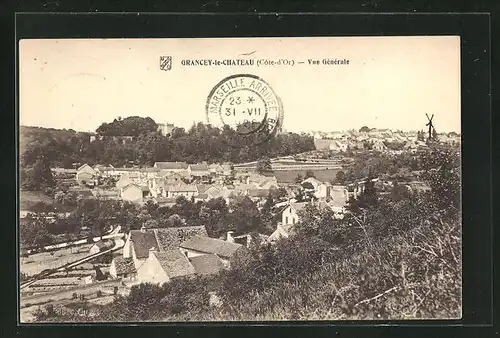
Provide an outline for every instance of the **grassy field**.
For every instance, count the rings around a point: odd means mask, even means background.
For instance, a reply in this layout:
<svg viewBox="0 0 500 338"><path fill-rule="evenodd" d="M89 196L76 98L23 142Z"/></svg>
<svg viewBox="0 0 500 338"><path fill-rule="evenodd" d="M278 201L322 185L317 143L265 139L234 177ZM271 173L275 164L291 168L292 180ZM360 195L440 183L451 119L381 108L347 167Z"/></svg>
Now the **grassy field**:
<svg viewBox="0 0 500 338"><path fill-rule="evenodd" d="M91 284L86 285L78 286L60 290L60 292L55 292L41 295L29 296L21 297L21 307L25 307L32 305L45 303L49 301L57 301L65 299L72 299L73 293L89 295L93 295L99 290L104 293L109 294L113 294L113 288L116 286L123 288L127 288L122 285L121 280L117 279L115 280L108 280L99 282L95 282Z"/></svg>
<svg viewBox="0 0 500 338"><path fill-rule="evenodd" d="M20 264L20 272L30 276L37 274L46 269L52 269L60 266L83 258L89 255L90 243L76 247L70 248L66 248L51 252L45 252L39 253L25 257L21 257Z"/></svg>
<svg viewBox="0 0 500 338"><path fill-rule="evenodd" d="M51 304L57 307L65 307L69 309L77 305L81 301L76 301L72 299L73 293L81 294L85 294L90 306L103 305L114 301L113 290L114 285L118 287L118 294L123 296L127 295L130 291L129 287L122 286L120 281L107 281L107 282L91 284L80 288L71 288L66 291L64 289L60 292L56 294L34 297L21 297L20 320L24 323L31 322L35 319L33 315L36 310L41 309L47 304ZM102 297L97 297L97 291L102 291Z"/></svg>
<svg viewBox="0 0 500 338"><path fill-rule="evenodd" d="M303 178L308 170L285 170L283 171L273 171L279 183L294 183L296 178L298 174L301 174ZM334 169L327 169L323 170L313 170L315 178L323 182L327 181L329 182L335 179L336 173L340 170Z"/></svg>
<svg viewBox="0 0 500 338"><path fill-rule="evenodd" d="M30 211L33 207L35 205L40 202L51 205L53 204L53 199L49 196L48 196L41 192L37 191L29 192L31 191L21 191L20 194L20 210L25 210Z"/></svg>

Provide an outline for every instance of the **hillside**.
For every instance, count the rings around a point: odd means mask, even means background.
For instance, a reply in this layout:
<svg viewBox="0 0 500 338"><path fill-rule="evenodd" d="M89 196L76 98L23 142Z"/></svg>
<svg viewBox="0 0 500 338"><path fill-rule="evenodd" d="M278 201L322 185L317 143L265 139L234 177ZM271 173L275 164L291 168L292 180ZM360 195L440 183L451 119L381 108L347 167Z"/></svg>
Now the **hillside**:
<svg viewBox="0 0 500 338"><path fill-rule="evenodd" d="M28 167L33 165L38 159L43 158L52 167L57 166L67 168L72 168L78 163L101 164L111 164L116 167L121 167L133 165L151 166L158 161L184 161L190 163L198 163L206 160L211 163L252 161L260 159L264 156L273 157L299 153L315 149L312 136L301 135L292 133L280 134L267 142L257 142L260 135L246 136L243 141L237 142L242 136L230 128L219 129L200 123L193 125L188 131L181 128L174 128L171 134L163 135L157 131L153 131L157 124L149 118L142 118L134 117L110 123L103 123L98 129L98 135L104 135L103 139L90 141L89 133L38 127L20 127L20 143L21 167ZM127 136L131 139L120 139L115 136ZM132 135L122 135L127 133Z"/></svg>

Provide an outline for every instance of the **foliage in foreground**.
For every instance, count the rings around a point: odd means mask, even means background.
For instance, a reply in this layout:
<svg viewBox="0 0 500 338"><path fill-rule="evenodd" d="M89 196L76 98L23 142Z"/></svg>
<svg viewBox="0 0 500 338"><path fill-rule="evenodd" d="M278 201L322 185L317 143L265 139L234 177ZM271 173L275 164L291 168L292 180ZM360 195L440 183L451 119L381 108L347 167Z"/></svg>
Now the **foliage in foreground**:
<svg viewBox="0 0 500 338"><path fill-rule="evenodd" d="M223 273L215 279L199 279L177 282L161 286L146 284L134 287L129 297L119 297L112 304L96 309L95 316L59 314L45 320L70 321L165 321L262 320L383 319L459 318L461 314L461 230L457 194L460 188L456 167L459 162L449 161L453 154L441 154L428 164L429 182L433 190L427 193L417 194L396 202L377 197L373 190L351 209L351 213L342 220L335 220L330 212L309 208L304 211L295 235L276 244L253 249L248 256L231 270ZM211 307L208 301L213 290L220 296L223 305Z"/></svg>

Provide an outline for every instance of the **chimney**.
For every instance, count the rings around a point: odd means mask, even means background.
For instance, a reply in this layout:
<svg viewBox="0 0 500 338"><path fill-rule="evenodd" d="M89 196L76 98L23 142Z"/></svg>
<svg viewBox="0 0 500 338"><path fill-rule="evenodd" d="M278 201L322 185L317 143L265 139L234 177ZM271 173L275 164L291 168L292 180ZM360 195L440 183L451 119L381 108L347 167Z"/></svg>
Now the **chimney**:
<svg viewBox="0 0 500 338"><path fill-rule="evenodd" d="M151 257L151 253L155 251L156 251L155 248L156 247L151 247L148 251L148 257Z"/></svg>
<svg viewBox="0 0 500 338"><path fill-rule="evenodd" d="M235 241L233 237L234 231L228 231L227 234L227 242L232 243L236 242Z"/></svg>

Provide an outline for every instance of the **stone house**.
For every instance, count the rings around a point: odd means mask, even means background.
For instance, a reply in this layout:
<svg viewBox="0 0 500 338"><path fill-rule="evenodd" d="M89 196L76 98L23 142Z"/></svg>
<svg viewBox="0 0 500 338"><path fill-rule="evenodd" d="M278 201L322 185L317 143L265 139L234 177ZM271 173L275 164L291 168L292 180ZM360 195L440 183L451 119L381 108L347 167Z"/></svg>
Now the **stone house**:
<svg viewBox="0 0 500 338"><path fill-rule="evenodd" d="M172 198L176 198L182 196L183 196L187 199L190 199L198 194L198 191L196 185L190 184L181 183L176 185L172 185L167 188L168 187L165 187L166 193L167 196L164 197Z"/></svg>
<svg viewBox="0 0 500 338"><path fill-rule="evenodd" d="M86 164L84 164L77 169L76 176L76 180L78 184L87 185L94 185L97 177L97 173L90 165Z"/></svg>
<svg viewBox="0 0 500 338"><path fill-rule="evenodd" d="M134 203L142 203L143 201L144 195L146 195L148 191L147 187L142 187L135 183L130 183L120 189L120 197L121 197L123 201L128 201Z"/></svg>
<svg viewBox="0 0 500 338"><path fill-rule="evenodd" d="M306 202L296 202L294 203L292 202L283 210L282 215L282 224L285 225L292 225L297 224L299 220L299 216L298 213L303 209L304 209L307 204Z"/></svg>
<svg viewBox="0 0 500 338"><path fill-rule="evenodd" d="M154 168L158 168L159 169L163 172L183 172L187 170L188 168L188 164L184 162L155 162L154 164Z"/></svg>

